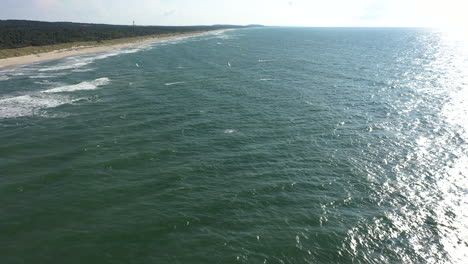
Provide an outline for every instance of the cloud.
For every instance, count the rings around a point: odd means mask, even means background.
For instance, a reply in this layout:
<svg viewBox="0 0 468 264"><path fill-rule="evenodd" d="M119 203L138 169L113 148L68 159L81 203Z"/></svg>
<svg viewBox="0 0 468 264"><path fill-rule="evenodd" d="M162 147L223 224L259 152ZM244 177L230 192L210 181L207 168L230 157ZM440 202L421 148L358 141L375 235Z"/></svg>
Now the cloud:
<svg viewBox="0 0 468 264"><path fill-rule="evenodd" d="M61 1L57 0L34 0L34 3L37 8L48 10L52 10L56 9L63 8L63 4Z"/></svg>
<svg viewBox="0 0 468 264"><path fill-rule="evenodd" d="M170 10L166 10L168 11L163 12L163 16L165 16L165 17L174 15L176 12L176 10L172 9Z"/></svg>
<svg viewBox="0 0 468 264"><path fill-rule="evenodd" d="M389 8L389 4L391 4L387 1L376 1L371 3L366 7L364 8L361 15L359 16L360 20L367 21L371 21L376 20L384 16L386 12Z"/></svg>
<svg viewBox="0 0 468 264"><path fill-rule="evenodd" d="M270 25L301 26L427 26L440 24L453 25L461 25L467 21L465 13L468 3L464 0L322 0L205 0L201 1L187 0L137 0L133 1L123 0L0 0L0 19L22 19L52 21L65 21L116 24L131 24L133 20L140 25L183 25L206 24L249 24L254 23Z"/></svg>

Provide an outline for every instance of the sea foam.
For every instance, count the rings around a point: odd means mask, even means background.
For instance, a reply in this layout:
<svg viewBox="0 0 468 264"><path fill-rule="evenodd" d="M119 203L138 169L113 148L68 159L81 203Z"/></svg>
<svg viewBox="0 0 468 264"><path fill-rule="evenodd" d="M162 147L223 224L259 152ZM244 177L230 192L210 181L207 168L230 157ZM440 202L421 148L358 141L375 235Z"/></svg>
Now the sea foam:
<svg viewBox="0 0 468 264"><path fill-rule="evenodd" d="M83 61L74 61L67 60L67 61L57 65L41 69L37 70L40 72L58 71L63 70L78 68L85 66L92 62L92 60L87 59L83 59Z"/></svg>
<svg viewBox="0 0 468 264"><path fill-rule="evenodd" d="M65 104L71 103L77 99L73 97L63 94L54 94L57 93L72 92L82 90L93 90L100 86L106 85L110 82L109 78L104 77L91 81L80 82L79 84L62 86L30 94L4 98L0 99L0 119L27 116L43 115L44 109L56 107Z"/></svg>
<svg viewBox="0 0 468 264"><path fill-rule="evenodd" d="M150 48L148 46L143 45L137 48L127 49L118 49L113 51L102 53L95 54L91 55L82 55L71 57L66 58L62 60L57 64L52 66L48 66L37 71L41 72L50 72L73 69L74 70L82 68L90 64L94 63L94 61L103 59L115 56L122 54L126 54L135 53L142 50Z"/></svg>
<svg viewBox="0 0 468 264"><path fill-rule="evenodd" d="M78 84L72 85L63 86L50 89L43 91L43 93L53 93L66 92L70 92L82 90L93 90L100 86L107 85L110 81L108 78L104 77L105 78L100 78L93 81L88 81L82 82Z"/></svg>
<svg viewBox="0 0 468 264"><path fill-rule="evenodd" d="M184 84L188 82L181 81L179 82L166 83L163 85L167 86L171 86L173 85Z"/></svg>
<svg viewBox="0 0 468 264"><path fill-rule="evenodd" d="M2 99L0 99L0 118L10 118L17 117L26 116L41 115L39 110L47 108L55 107L70 102L69 98L62 96L46 96L39 94L33 95L25 95Z"/></svg>

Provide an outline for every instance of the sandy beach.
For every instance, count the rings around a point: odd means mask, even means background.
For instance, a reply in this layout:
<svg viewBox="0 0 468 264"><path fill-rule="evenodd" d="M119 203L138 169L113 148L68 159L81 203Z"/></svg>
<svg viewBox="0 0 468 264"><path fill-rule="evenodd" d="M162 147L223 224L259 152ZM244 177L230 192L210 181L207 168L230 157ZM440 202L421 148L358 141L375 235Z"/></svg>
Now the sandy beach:
<svg viewBox="0 0 468 264"><path fill-rule="evenodd" d="M190 37L199 36L226 31L226 28L221 30L215 30L202 32L174 34L169 36L153 36L146 38L140 38L140 39L122 43L114 44L108 44L81 46L66 49L56 50L51 52L27 55L23 56L0 59L0 69L9 68L13 68L17 66L30 64L54 60L72 56L88 54L111 51L111 50L130 47L160 42L164 41L181 39Z"/></svg>

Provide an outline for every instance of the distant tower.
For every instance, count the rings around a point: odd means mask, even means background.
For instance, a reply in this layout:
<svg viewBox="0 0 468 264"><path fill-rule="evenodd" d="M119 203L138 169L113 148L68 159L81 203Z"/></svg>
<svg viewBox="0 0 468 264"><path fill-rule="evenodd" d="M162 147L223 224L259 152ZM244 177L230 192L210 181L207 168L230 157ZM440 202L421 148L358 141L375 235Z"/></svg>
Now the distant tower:
<svg viewBox="0 0 468 264"><path fill-rule="evenodd" d="M133 33L135 30L135 21L133 19Z"/></svg>

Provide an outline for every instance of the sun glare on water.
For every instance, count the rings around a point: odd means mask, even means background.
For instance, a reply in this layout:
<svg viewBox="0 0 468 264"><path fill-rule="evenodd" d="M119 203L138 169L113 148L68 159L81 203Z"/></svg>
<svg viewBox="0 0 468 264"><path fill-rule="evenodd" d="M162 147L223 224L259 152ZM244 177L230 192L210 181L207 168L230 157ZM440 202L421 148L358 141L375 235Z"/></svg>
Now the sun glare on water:
<svg viewBox="0 0 468 264"><path fill-rule="evenodd" d="M455 134L453 140L458 140L458 147L453 150L455 157L446 169L446 176L439 181L439 189L443 194L446 199L443 204L445 208L452 208L452 212L457 216L445 224L458 232L452 232L445 228L445 236L442 236L441 241L445 249L455 263L462 263L467 260L468 255L466 251L467 246L466 242L468 238L468 227L467 223L468 217L468 204L466 201L466 192L468 189L468 155L466 154L468 150L468 103L468 31L466 27L468 24L468 17L463 13L467 10L468 2L457 6L452 6L447 13L447 23L441 28L441 51L439 61L439 66L443 67L446 76L442 78L441 84L450 91L447 99L441 113L445 119L452 127Z"/></svg>

